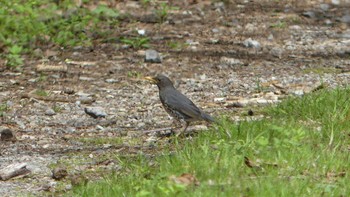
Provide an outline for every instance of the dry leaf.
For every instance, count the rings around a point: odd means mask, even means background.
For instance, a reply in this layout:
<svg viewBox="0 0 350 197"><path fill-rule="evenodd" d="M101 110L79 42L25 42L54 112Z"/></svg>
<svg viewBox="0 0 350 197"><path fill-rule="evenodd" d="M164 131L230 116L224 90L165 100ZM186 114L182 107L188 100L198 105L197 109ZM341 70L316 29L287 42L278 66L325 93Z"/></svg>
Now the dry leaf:
<svg viewBox="0 0 350 197"><path fill-rule="evenodd" d="M183 173L183 174L177 177L174 175L170 176L169 179L170 180L174 182L174 183L181 184L188 186L190 185L194 185L198 186L200 183L194 175L187 173Z"/></svg>

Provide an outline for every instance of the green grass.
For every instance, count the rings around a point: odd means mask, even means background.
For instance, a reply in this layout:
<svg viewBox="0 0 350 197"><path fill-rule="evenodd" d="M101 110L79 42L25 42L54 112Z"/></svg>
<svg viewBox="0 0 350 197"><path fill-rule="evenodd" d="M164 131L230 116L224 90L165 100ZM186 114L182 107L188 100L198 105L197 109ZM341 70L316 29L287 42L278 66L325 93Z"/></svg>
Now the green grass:
<svg viewBox="0 0 350 197"><path fill-rule="evenodd" d="M349 134L350 124L350 88L327 91L322 90L300 98L291 98L287 99L277 106L264 109L265 119L257 121L242 121L238 123L231 122L224 118L220 125L198 134L191 139L175 138L168 148L161 150L160 156L152 157L141 154L136 158L130 159L120 156L120 164L123 169L121 173L112 175L108 174L99 182L91 182L84 186L74 188L72 196L260 196L350 196L350 177L349 172L350 156L349 152L350 138ZM200 183L198 186L191 185L187 186L168 180L171 175L179 176L184 173L189 173L196 177ZM250 167L244 160L245 156L249 159Z"/></svg>
<svg viewBox="0 0 350 197"><path fill-rule="evenodd" d="M18 68L24 64L22 54L31 54L34 48L46 47L51 44L62 47L87 46L91 46L94 40L104 36L105 38L112 33L112 29L105 27L117 27L119 12L114 9L101 4L92 9L89 5L90 1L84 1L82 6L78 6L73 0L58 1L46 0L30 0L26 1L20 0L13 0L9 1L0 1L0 47L3 51L0 58L6 58L6 65L12 68ZM90 35L95 33L95 39Z"/></svg>
<svg viewBox="0 0 350 197"><path fill-rule="evenodd" d="M50 95L49 94L47 91L40 89L39 89L35 91L35 94L38 96L46 97Z"/></svg>
<svg viewBox="0 0 350 197"><path fill-rule="evenodd" d="M126 44L135 49L145 48L149 48L151 46L149 45L150 39L147 37L137 37L133 38L121 38L120 41L125 44Z"/></svg>
<svg viewBox="0 0 350 197"><path fill-rule="evenodd" d="M3 117L5 113L8 109L9 108L7 104L5 103L0 103L0 117Z"/></svg>

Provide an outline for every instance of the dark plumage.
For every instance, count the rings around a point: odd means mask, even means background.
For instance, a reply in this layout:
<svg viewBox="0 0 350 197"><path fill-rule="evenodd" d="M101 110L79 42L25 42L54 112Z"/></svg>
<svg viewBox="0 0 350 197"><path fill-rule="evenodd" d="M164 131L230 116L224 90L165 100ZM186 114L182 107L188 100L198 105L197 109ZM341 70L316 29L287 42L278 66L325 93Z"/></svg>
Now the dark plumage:
<svg viewBox="0 0 350 197"><path fill-rule="evenodd" d="M183 132L185 132L190 123L190 122L204 120L208 122L214 122L214 119L209 115L205 113L194 104L193 102L180 92L174 88L173 84L168 77L160 74L155 77L147 77L145 78L158 86L159 90L159 96L162 103L165 109L170 115L178 120L183 120L186 122L186 126Z"/></svg>

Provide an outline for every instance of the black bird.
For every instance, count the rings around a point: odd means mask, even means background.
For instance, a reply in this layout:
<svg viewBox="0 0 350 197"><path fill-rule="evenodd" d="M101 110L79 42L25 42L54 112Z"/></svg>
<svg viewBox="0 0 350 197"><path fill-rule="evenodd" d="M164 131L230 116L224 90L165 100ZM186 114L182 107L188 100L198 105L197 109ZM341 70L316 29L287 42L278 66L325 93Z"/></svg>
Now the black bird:
<svg viewBox="0 0 350 197"><path fill-rule="evenodd" d="M216 121L209 115L205 113L200 109L188 98L180 92L174 88L172 81L167 77L161 74L160 74L155 77L145 77L145 79L150 81L158 86L159 90L159 96L164 108L168 113L170 115L180 122L182 120L186 122L185 129L182 131L185 132L191 122L204 120L208 122L212 122Z"/></svg>

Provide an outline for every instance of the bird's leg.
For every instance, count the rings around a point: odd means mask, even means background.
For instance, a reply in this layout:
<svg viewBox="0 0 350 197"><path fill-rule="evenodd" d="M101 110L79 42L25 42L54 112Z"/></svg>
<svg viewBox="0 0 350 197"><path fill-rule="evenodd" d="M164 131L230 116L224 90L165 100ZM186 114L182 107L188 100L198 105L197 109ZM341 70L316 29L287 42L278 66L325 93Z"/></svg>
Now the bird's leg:
<svg viewBox="0 0 350 197"><path fill-rule="evenodd" d="M190 122L186 122L186 125L183 131L183 133L185 133L187 129L190 124Z"/></svg>
<svg viewBox="0 0 350 197"><path fill-rule="evenodd" d="M186 124L184 130L181 132L180 130L179 132L176 136L178 137L179 136L182 134L186 134L185 133L187 129L190 124L190 122L186 122Z"/></svg>

